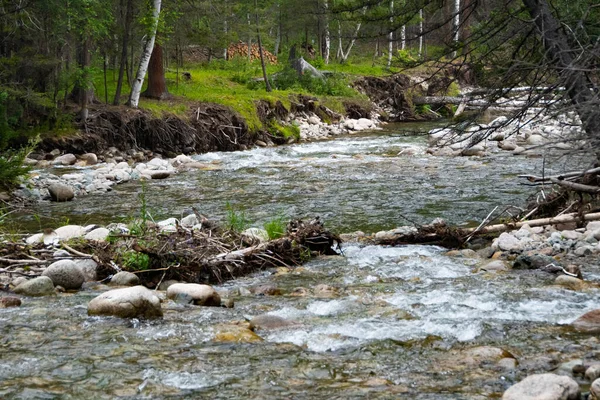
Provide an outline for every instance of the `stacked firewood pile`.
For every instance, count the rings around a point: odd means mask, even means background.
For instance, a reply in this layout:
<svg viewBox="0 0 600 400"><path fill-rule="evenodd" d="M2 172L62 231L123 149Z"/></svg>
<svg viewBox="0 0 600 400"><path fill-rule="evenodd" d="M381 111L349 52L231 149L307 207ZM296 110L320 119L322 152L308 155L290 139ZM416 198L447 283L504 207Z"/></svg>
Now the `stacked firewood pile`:
<svg viewBox="0 0 600 400"><path fill-rule="evenodd" d="M248 44L241 41L240 42L231 44L227 49L228 59L231 59L237 57L248 57ZM271 53L267 50L263 48L263 55L266 63L277 64L277 57ZM260 55L259 48L257 44L252 44L250 51L250 57L252 61L260 59Z"/></svg>

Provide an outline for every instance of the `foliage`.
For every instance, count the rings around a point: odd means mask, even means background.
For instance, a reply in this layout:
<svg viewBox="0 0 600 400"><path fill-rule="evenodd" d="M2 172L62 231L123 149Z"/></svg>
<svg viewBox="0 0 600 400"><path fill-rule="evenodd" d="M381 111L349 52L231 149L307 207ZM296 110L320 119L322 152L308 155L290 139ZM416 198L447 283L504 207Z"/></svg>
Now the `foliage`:
<svg viewBox="0 0 600 400"><path fill-rule="evenodd" d="M269 130L273 132L274 134L282 137L287 139L291 138L298 139L300 138L300 129L298 125L294 123L287 125L283 125L276 122L273 119L270 123Z"/></svg>
<svg viewBox="0 0 600 400"><path fill-rule="evenodd" d="M274 76L274 86L279 90L288 90L292 89L299 90L303 90L315 95L342 96L352 97L357 95L356 91L350 87L348 79L343 74L337 73L328 74L326 78L322 79L306 74L299 76L295 69L287 66Z"/></svg>
<svg viewBox="0 0 600 400"><path fill-rule="evenodd" d="M228 202L226 205L226 224L227 228L233 231L237 232L241 232L248 228L251 222L247 219L245 211L243 209L239 209L232 205Z"/></svg>
<svg viewBox="0 0 600 400"><path fill-rule="evenodd" d="M132 250L126 252L121 255L122 265L125 269L132 271L147 270L150 266L150 257L146 254L138 252Z"/></svg>
<svg viewBox="0 0 600 400"><path fill-rule="evenodd" d="M264 223L263 227L267 233L270 241L271 240L277 239L284 236L286 232L286 228L287 224L285 216L278 216Z"/></svg>

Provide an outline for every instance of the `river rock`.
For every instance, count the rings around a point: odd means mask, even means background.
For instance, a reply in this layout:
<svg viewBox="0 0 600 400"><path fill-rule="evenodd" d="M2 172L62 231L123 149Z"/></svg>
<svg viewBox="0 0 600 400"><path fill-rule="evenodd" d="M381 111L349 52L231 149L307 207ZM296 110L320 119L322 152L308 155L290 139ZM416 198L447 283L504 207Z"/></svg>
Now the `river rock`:
<svg viewBox="0 0 600 400"><path fill-rule="evenodd" d="M162 282L161 282L158 289L161 291L165 291L172 285L180 282L176 280L166 280Z"/></svg>
<svg viewBox="0 0 600 400"><path fill-rule="evenodd" d="M282 290L276 286L274 285L267 284L265 285L261 285L251 288L251 293L255 295L259 295L278 296L283 294Z"/></svg>
<svg viewBox="0 0 600 400"><path fill-rule="evenodd" d="M566 275L559 275L555 280L555 284L572 290L580 290L585 288L585 282L582 280L575 277L570 276Z"/></svg>
<svg viewBox="0 0 600 400"><path fill-rule="evenodd" d="M50 278L55 286L60 286L68 290L80 289L85 279L84 275L79 267L71 260L60 260L53 263L45 269L41 276L46 276Z"/></svg>
<svg viewBox="0 0 600 400"><path fill-rule="evenodd" d="M48 190L51 200L57 202L64 202L72 200L75 196L74 190L71 186L64 184L60 183L57 183L49 185Z"/></svg>
<svg viewBox="0 0 600 400"><path fill-rule="evenodd" d="M45 276L41 276L30 280L29 280L20 284L14 288L14 293L30 296L42 296L47 295L54 294L54 286L53 282L49 277Z"/></svg>
<svg viewBox="0 0 600 400"><path fill-rule="evenodd" d="M498 362L503 359L507 358L512 359L516 358L509 352L500 348L489 346L479 346L467 350L461 355L462 363L470 365L478 365L482 363Z"/></svg>
<svg viewBox="0 0 600 400"><path fill-rule="evenodd" d="M313 294L315 297L324 298L333 298L338 296L338 289L329 285L323 284L319 284L313 288Z"/></svg>
<svg viewBox="0 0 600 400"><path fill-rule="evenodd" d="M552 374L538 374L529 376L520 382L510 387L504 394L502 400L579 400L580 396L579 386L576 381L569 377Z"/></svg>
<svg viewBox="0 0 600 400"><path fill-rule="evenodd" d="M595 246L585 245L575 249L574 253L576 256L583 257L588 256L593 254L595 250Z"/></svg>
<svg viewBox="0 0 600 400"><path fill-rule="evenodd" d="M52 164L57 165L62 165L66 166L73 165L77 162L77 158L73 154L69 153L55 158L52 162Z"/></svg>
<svg viewBox="0 0 600 400"><path fill-rule="evenodd" d="M522 245L520 240L513 235L509 233L504 232L493 242L492 247L503 251L520 251Z"/></svg>
<svg viewBox="0 0 600 400"><path fill-rule="evenodd" d="M10 282L13 288L16 287L22 283L27 282L27 278L23 277L24 276L21 276L17 277Z"/></svg>
<svg viewBox="0 0 600 400"><path fill-rule="evenodd" d="M544 144L545 140L543 136L537 134L533 134L527 138L527 144L534 146L538 146Z"/></svg>
<svg viewBox="0 0 600 400"><path fill-rule="evenodd" d="M558 264L557 260L549 256L541 255L538 254L534 255L519 255L515 260L513 264L513 269L541 269L551 264L559 265Z"/></svg>
<svg viewBox="0 0 600 400"><path fill-rule="evenodd" d="M159 298L150 290L142 286L131 287L111 290L100 295L89 302L88 307L88 315L100 315L115 316L125 318L131 318L142 317L149 318L162 317L162 311Z"/></svg>
<svg viewBox="0 0 600 400"><path fill-rule="evenodd" d="M484 154L485 148L481 145L477 144L463 150L462 149L461 155L466 156L479 156Z"/></svg>
<svg viewBox="0 0 600 400"><path fill-rule="evenodd" d="M86 165L93 165L97 164L98 160L98 158L96 154L94 153L86 153L82 155L81 154L80 159L86 163Z"/></svg>
<svg viewBox="0 0 600 400"><path fill-rule="evenodd" d="M200 223L200 221L198 221L198 219L195 214L190 214L182 218L180 222L183 227L191 228L192 227Z"/></svg>
<svg viewBox="0 0 600 400"><path fill-rule="evenodd" d="M251 319L250 324L250 329L254 331L257 330L273 330L286 328L299 325L296 321L290 321L278 316L266 314L262 314Z"/></svg>
<svg viewBox="0 0 600 400"><path fill-rule="evenodd" d="M102 227L100 227L92 230L85 235L85 239L90 240L101 242L107 241L106 240L110 234L110 230L106 228Z"/></svg>
<svg viewBox="0 0 600 400"><path fill-rule="evenodd" d="M249 243L256 244L263 243L269 241L269 237L267 232L265 229L257 228L248 228L242 232L243 239Z"/></svg>
<svg viewBox="0 0 600 400"><path fill-rule="evenodd" d="M39 233L31 236L30 236L25 240L27 244L32 245L32 244L41 243L43 240L43 233Z"/></svg>
<svg viewBox="0 0 600 400"><path fill-rule="evenodd" d="M164 179L168 178L171 174L171 172L169 171L158 170L154 171L150 171L149 173L149 177L150 175L151 179L156 179L156 180L160 179Z"/></svg>
<svg viewBox="0 0 600 400"><path fill-rule="evenodd" d="M97 273L98 265L95 260L89 259L74 259L73 261L75 265L79 268L84 278L84 282L96 281L97 277Z"/></svg>
<svg viewBox="0 0 600 400"><path fill-rule="evenodd" d="M56 229L55 231L58 236L61 240L68 240L74 238L82 237L86 234L86 230L84 227L77 225L66 225Z"/></svg>
<svg viewBox="0 0 600 400"><path fill-rule="evenodd" d="M167 297L178 302L189 304L191 303L202 306L221 306L221 301L220 296L214 288L208 285L189 283L177 283L168 287L167 292Z"/></svg>
<svg viewBox="0 0 600 400"><path fill-rule="evenodd" d="M590 387L590 399L593 400L600 400L600 379L595 379Z"/></svg>
<svg viewBox="0 0 600 400"><path fill-rule="evenodd" d="M600 364L596 363L591 365L586 369L585 376L586 379L592 382L599 378L600 378Z"/></svg>
<svg viewBox="0 0 600 400"><path fill-rule="evenodd" d="M571 325L578 331L586 333L600 333L600 309L596 309L588 312L584 314L577 319Z"/></svg>
<svg viewBox="0 0 600 400"><path fill-rule="evenodd" d="M494 260L481 267L480 270L490 272L495 272L506 271L509 269L505 262L501 260Z"/></svg>
<svg viewBox="0 0 600 400"><path fill-rule="evenodd" d="M139 285L140 281L137 275L130 272L124 271L120 271L111 278L110 285L119 286L134 286Z"/></svg>
<svg viewBox="0 0 600 400"><path fill-rule="evenodd" d="M17 297L11 296L7 296L5 297L0 297L0 308L2 308L19 307L21 304L21 299Z"/></svg>
<svg viewBox="0 0 600 400"><path fill-rule="evenodd" d="M267 147L267 143L261 140L256 140L255 143L257 146L262 147Z"/></svg>

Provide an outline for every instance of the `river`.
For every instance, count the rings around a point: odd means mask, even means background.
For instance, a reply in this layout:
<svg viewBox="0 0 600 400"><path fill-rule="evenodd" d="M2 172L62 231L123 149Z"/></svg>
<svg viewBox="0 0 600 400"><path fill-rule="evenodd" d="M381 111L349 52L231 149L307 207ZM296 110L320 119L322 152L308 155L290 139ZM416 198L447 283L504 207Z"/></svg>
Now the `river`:
<svg viewBox="0 0 600 400"><path fill-rule="evenodd" d="M347 243L342 256L317 258L296 271L265 271L216 288L236 300L235 309L195 307L165 302L165 317L157 321L141 321L87 316L85 304L100 292L92 290L46 298L26 298L20 308L0 309L0 398L31 399L147 399L203 398L222 399L483 399L500 396L507 387L531 373L548 371L573 358L600 354L599 340L573 332L566 325L584 312L600 307L599 289L575 292L553 286L553 275L519 271L502 274L475 273L479 259L446 256L444 249L428 246L380 247ZM407 219L421 224L439 216L454 222L478 222L497 205L522 204L532 189L517 185L516 174L539 172L543 159L499 154L480 159L426 156L423 136L405 134L409 126L390 126L384 131L341 137L329 141L230 153L212 153L196 157L215 166L213 170L190 172L147 184L145 191L149 207L156 218L179 215L183 209L196 205L205 215L223 218L227 201L242 209L258 223L276 215L322 217L330 229L346 232L360 230L371 232L407 224ZM21 216L19 221L32 229L66 219L79 223L102 223L126 218L139 210L139 183L119 185L109 194L82 198L70 203L43 205L35 216ZM219 342L219 331L231 329L231 324L266 312L299 322L296 326L282 330L257 332L262 341L250 343ZM266 284L276 285L283 296L238 296L240 289ZM301 286L310 292L319 284L331 285L336 291L304 296L291 295ZM586 264L583 277L594 282L600 280L600 266ZM561 170L561 163L546 167L546 172Z"/></svg>

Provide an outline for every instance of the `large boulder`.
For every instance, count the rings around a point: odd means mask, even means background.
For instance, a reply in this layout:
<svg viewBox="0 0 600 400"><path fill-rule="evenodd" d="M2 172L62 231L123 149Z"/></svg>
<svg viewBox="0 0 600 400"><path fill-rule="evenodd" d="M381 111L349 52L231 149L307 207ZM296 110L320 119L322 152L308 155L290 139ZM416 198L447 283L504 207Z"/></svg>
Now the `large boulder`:
<svg viewBox="0 0 600 400"><path fill-rule="evenodd" d="M90 240L92 240L102 242L106 241L106 240L110 234L110 230L106 228L101 227L92 230L85 235L85 239Z"/></svg>
<svg viewBox="0 0 600 400"><path fill-rule="evenodd" d="M74 165L77 161L77 160L76 156L70 153L68 153L61 156L56 157L52 162L52 164L57 165L65 165L63 166Z"/></svg>
<svg viewBox="0 0 600 400"><path fill-rule="evenodd" d="M569 377L552 374L539 374L529 376L520 382L509 388L504 394L502 400L580 400L580 394L579 386L576 381Z"/></svg>
<svg viewBox="0 0 600 400"><path fill-rule="evenodd" d="M151 318L162 317L162 311L159 298L150 290L142 286L131 287L111 290L102 294L90 301L88 305L88 315L99 315L114 316L124 318L133 318L138 317Z"/></svg>
<svg viewBox="0 0 600 400"><path fill-rule="evenodd" d="M502 251L517 251L521 250L521 244L520 240L513 235L509 233L504 232L496 239L495 239L492 245L492 248L501 250Z"/></svg>
<svg viewBox="0 0 600 400"><path fill-rule="evenodd" d="M50 278L55 286L61 286L65 289L69 290L82 288L81 287L85 279L85 277L80 267L79 267L71 260L60 260L51 264L42 274L42 276L46 276Z"/></svg>
<svg viewBox="0 0 600 400"><path fill-rule="evenodd" d="M168 287L167 292L167 297L178 302L179 302L204 306L221 306L221 300L219 295L215 289L208 285L188 283L177 283Z"/></svg>
<svg viewBox="0 0 600 400"><path fill-rule="evenodd" d="M49 277L45 276L41 276L30 280L26 281L20 284L14 288L14 293L30 296L42 296L47 295L54 294L54 286L53 282Z"/></svg>
<svg viewBox="0 0 600 400"><path fill-rule="evenodd" d="M135 286L141 284L138 276L130 272L124 271L120 271L111 278L110 285L121 286Z"/></svg>
<svg viewBox="0 0 600 400"><path fill-rule="evenodd" d="M65 184L58 183L49 185L48 190L51 200L57 202L64 202L72 200L75 196L74 189L70 186Z"/></svg>
<svg viewBox="0 0 600 400"><path fill-rule="evenodd" d="M75 259L73 261L78 268L79 268L82 273L84 277L84 282L96 281L97 277L98 264L94 260L90 259Z"/></svg>
<svg viewBox="0 0 600 400"><path fill-rule="evenodd" d="M97 164L98 160L98 158L96 154L94 153L87 153L80 156L80 159L86 163L86 165L93 165Z"/></svg>
<svg viewBox="0 0 600 400"><path fill-rule="evenodd" d="M584 314L577 319L571 325L578 331L586 333L600 333L600 309L596 309L588 312Z"/></svg>

